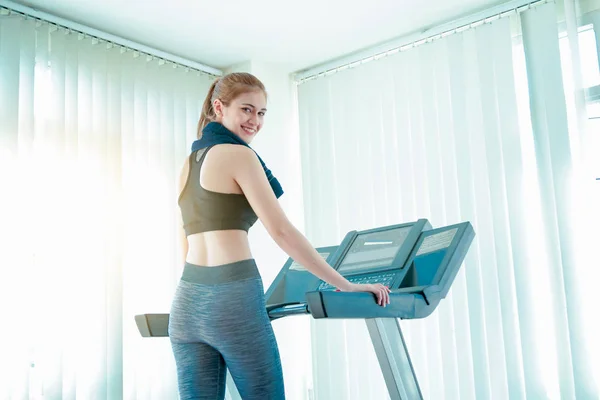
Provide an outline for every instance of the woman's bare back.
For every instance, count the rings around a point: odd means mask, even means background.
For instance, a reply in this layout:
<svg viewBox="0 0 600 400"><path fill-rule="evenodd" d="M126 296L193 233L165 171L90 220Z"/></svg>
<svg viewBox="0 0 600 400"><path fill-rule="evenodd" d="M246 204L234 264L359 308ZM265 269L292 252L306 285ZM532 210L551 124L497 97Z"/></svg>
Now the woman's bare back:
<svg viewBox="0 0 600 400"><path fill-rule="evenodd" d="M221 230L193 234L187 237L188 247L186 261L192 264L204 266L217 266L253 258L250 249L247 232L240 230ZM235 158L230 156L231 146L237 145L224 144L214 146L206 155L201 168L200 177L200 185L206 190L221 193L243 194L242 190L233 178L233 168L243 168ZM189 172L189 159L186 158L180 177L180 193L186 182Z"/></svg>

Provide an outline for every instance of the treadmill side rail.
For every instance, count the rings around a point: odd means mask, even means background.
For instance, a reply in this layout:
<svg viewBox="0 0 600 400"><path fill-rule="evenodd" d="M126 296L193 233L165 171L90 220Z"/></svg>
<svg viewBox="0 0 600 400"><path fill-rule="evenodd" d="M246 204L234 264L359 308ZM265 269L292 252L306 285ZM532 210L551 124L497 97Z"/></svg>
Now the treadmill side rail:
<svg viewBox="0 0 600 400"><path fill-rule="evenodd" d="M299 303L297 304L290 304L284 305L280 307L273 307L267 310L270 320L273 320L288 316L297 315L308 315L308 309L306 303Z"/></svg>
<svg viewBox="0 0 600 400"><path fill-rule="evenodd" d="M142 337L168 337L169 314L143 314L137 315L135 317L136 324L140 333Z"/></svg>

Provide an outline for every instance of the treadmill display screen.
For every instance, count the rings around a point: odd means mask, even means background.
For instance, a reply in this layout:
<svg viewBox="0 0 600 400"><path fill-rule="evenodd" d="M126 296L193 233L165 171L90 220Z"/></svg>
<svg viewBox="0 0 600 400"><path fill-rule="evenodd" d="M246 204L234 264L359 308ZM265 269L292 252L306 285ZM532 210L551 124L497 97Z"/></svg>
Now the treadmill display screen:
<svg viewBox="0 0 600 400"><path fill-rule="evenodd" d="M412 225L383 231L360 234L356 238L336 270L342 274L353 274L377 268L383 268L390 267L396 255L412 228Z"/></svg>
<svg viewBox="0 0 600 400"><path fill-rule="evenodd" d="M434 234L426 236L420 245L416 257L426 254L431 253L448 248L451 244L459 228L455 228L450 230L443 230L439 233Z"/></svg>

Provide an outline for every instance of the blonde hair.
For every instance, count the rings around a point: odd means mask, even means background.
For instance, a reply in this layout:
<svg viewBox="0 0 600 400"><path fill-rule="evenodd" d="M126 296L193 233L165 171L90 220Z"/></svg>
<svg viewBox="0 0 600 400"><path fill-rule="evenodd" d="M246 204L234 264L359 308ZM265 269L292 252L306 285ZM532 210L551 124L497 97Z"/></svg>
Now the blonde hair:
<svg viewBox="0 0 600 400"><path fill-rule="evenodd" d="M257 90L261 90L267 98L266 89L261 81L253 75L249 73L235 72L226 75L215 80L212 84L204 102L198 125L197 137L200 138L202 135L202 131L209 122L215 121L217 117L213 105L214 100L219 99L226 107L237 97L241 94Z"/></svg>

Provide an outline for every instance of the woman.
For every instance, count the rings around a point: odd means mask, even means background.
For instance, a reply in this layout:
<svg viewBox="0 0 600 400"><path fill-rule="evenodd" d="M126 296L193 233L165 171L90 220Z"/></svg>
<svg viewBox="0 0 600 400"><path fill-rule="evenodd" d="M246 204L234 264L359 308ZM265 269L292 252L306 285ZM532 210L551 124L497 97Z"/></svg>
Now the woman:
<svg viewBox="0 0 600 400"><path fill-rule="evenodd" d="M381 285L359 285L350 283L324 261L306 239L288 220L277 199L283 192L278 182L254 151L248 146L263 126L267 99L265 87L255 76L245 73L231 73L213 82L204 104L198 128L198 139L192 147L192 153L182 169L179 203L183 220L186 261L183 273L174 298L170 315L169 333L177 367L180 399L224 399L227 367L243 399L284 399L284 386L278 347L265 307L263 284L249 247L247 231L259 218L272 238L291 257L318 277L343 291L363 291L375 293L379 305L389 304L389 289Z"/></svg>

